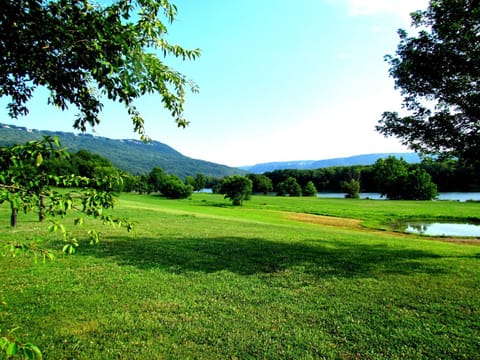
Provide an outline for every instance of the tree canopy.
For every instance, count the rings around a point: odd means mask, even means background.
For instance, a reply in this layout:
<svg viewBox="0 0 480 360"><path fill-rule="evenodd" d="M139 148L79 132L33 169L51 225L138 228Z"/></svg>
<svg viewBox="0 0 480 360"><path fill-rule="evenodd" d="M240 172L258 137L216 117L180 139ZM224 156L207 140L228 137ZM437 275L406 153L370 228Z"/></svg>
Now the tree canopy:
<svg viewBox="0 0 480 360"><path fill-rule="evenodd" d="M386 60L390 65L390 74L395 80L395 88L400 89L403 97L403 106L408 114L400 115L396 112L385 112L376 129L386 136L394 136L414 150L426 154L437 154L456 157L469 163L479 165L480 153L480 89L479 85L480 75L480 3L475 0L431 0L427 11L418 11L412 14L412 25L418 29L417 35L409 37L406 31L399 30L400 41L395 55L386 55Z"/></svg>
<svg viewBox="0 0 480 360"><path fill-rule="evenodd" d="M378 190L381 194L391 200L430 200L438 196L437 187L432 181L430 176L425 170L418 167L409 170L408 162L391 156L385 159L378 159L374 166L375 172L375 177L377 184Z"/></svg>
<svg viewBox="0 0 480 360"><path fill-rule="evenodd" d="M245 176L233 175L223 179L219 192L224 194L224 198L231 200L234 206L241 206L244 200L249 200L252 192L252 180Z"/></svg>
<svg viewBox="0 0 480 360"><path fill-rule="evenodd" d="M183 106L187 86L195 92L198 88L183 75L165 64L159 57L172 56L183 59L194 59L200 55L199 49L187 50L178 45L171 44L166 40L167 29L164 23L171 23L175 19L177 8L167 0L113 0L106 2L98 2L90 0L3 0L0 18L0 96L9 98L8 111L10 117L17 118L28 113L27 103L37 86L45 86L50 92L49 103L64 110L73 105L80 112L74 122L75 128L85 131L87 125L95 126L100 120L99 115L103 106L102 97L123 103L133 122L134 130L145 139L144 120L134 104L134 100L147 93L160 95L164 106L171 113L178 125L183 127L189 124L183 115Z"/></svg>

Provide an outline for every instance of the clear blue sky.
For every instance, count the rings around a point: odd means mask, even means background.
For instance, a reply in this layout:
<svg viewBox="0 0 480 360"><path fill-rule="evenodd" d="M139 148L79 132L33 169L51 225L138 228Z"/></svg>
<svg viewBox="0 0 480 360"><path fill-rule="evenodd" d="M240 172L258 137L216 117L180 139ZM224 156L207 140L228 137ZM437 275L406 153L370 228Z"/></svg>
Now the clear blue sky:
<svg viewBox="0 0 480 360"><path fill-rule="evenodd" d="M313 160L367 153L406 151L396 139L386 139L373 129L384 110L400 110L401 98L393 88L393 80L388 75L388 65L383 61L384 54L393 54L398 43L397 28L409 28L409 12L427 7L427 0L172 0L178 7L177 21L169 27L169 39L187 48L200 48L203 54L197 61L176 64L177 68L200 86L200 94L187 94L186 117L192 124L185 129L178 129L156 96L148 96L138 101L137 105L146 120L146 129L151 138L166 143L187 156L233 166L248 165L270 161ZM9 119L2 105L0 121L38 129L72 131L73 113L63 113L46 105L46 97L40 90L30 104L30 115L15 122ZM128 116L121 105L107 104L102 115L102 122L95 131L97 135L113 138L135 138Z"/></svg>

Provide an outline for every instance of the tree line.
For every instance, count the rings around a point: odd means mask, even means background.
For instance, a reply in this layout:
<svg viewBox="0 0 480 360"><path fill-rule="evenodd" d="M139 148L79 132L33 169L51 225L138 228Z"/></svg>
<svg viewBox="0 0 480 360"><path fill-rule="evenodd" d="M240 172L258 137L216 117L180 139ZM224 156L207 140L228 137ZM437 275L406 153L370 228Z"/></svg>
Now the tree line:
<svg viewBox="0 0 480 360"><path fill-rule="evenodd" d="M417 164L409 164L405 160L390 157L378 160L375 164L366 166L346 166L323 168L308 170L286 169L273 171L262 174L248 174L244 177L251 182L251 193L274 194L281 196L314 196L319 192L344 192L345 196L355 198L361 192L372 192L379 193L390 199L430 199L435 197L438 192L457 192L480 191L480 186L478 174L474 167L456 160L444 160L428 158ZM229 182L235 179L237 184L242 183L237 176L218 178L199 173L194 176L181 177L166 172L159 167L155 167L148 173L140 175L133 175L118 169L107 159L86 150L79 150L67 158L53 157L44 160L38 170L58 176L72 175L89 178L114 178L119 176L124 180L112 187L115 192L157 193L172 199L189 197L194 191L210 188L215 193L226 193L225 187L233 187Z"/></svg>

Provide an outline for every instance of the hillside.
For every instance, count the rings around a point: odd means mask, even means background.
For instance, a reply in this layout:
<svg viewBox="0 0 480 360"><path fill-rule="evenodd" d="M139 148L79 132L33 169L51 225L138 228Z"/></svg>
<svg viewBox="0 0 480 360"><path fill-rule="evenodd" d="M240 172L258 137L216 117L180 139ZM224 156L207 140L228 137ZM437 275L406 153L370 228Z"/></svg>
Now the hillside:
<svg viewBox="0 0 480 360"><path fill-rule="evenodd" d="M394 156L398 158L402 158L410 163L417 163L422 161L416 153L379 153L375 154L367 154L348 157L337 158L321 160L308 160L300 161L278 162L263 163L241 168L249 172L259 174L270 171L285 169L296 169L300 170L324 168L330 167L341 166L368 165L374 164L378 159L390 156Z"/></svg>
<svg viewBox="0 0 480 360"><path fill-rule="evenodd" d="M75 152L82 149L98 154L108 159L118 168L133 174L143 174L147 173L156 166L169 173L184 177L189 175L195 176L198 172L208 176L219 177L244 173L242 170L210 162L190 158L183 155L169 146L157 141L147 143L137 140L117 140L101 137L97 137L87 134L81 135L65 132L57 132L37 130L32 130L22 127L0 124L0 146L8 146L19 143L24 143L28 141L41 139L43 135L58 136L63 146L68 148L69 152Z"/></svg>

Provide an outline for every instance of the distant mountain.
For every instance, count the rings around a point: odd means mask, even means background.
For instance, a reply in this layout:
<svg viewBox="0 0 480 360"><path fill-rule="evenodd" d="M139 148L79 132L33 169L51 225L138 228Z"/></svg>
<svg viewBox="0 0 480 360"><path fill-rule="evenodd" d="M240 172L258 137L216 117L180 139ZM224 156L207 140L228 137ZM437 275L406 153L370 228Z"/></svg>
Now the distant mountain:
<svg viewBox="0 0 480 360"><path fill-rule="evenodd" d="M157 141L149 143L131 139L119 140L93 136L89 134L81 134L77 135L73 133L36 130L31 130L24 127L19 127L11 125L0 124L0 146L8 146L33 140L41 139L43 135L58 136L63 147L67 148L72 153L82 149L98 154L108 159L118 168L133 174L144 174L150 172L152 168L156 166L161 168L168 173L177 175L183 178L188 175L195 176L198 172L208 176L219 177L245 173L243 170L201 160L193 159L183 155L169 146Z"/></svg>
<svg viewBox="0 0 480 360"><path fill-rule="evenodd" d="M286 169L314 169L332 167L341 166L370 165L374 164L378 159L393 156L398 158L402 158L409 163L419 163L421 160L419 156L415 153L378 153L374 154L367 154L348 157L337 158L321 160L306 160L300 161L278 162L263 163L250 166L241 167L242 169L251 173L260 174L271 171Z"/></svg>

